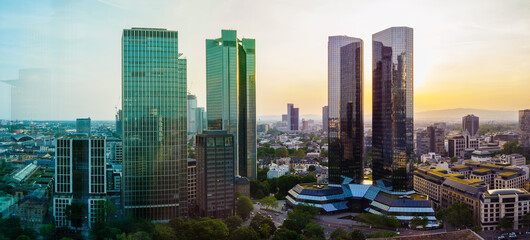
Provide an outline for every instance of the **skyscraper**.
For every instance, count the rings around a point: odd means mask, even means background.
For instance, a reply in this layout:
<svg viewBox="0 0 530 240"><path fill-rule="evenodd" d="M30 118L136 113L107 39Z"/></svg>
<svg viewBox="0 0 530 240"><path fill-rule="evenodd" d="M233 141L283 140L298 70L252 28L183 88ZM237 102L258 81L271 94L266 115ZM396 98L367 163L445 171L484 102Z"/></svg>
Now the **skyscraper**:
<svg viewBox="0 0 530 240"><path fill-rule="evenodd" d="M182 72L186 63L178 52L178 32L164 29L142 28L133 28L123 30L122 45L122 90L123 132L122 136L123 146L123 185L124 207L127 214L153 220L166 220L187 215L187 149L186 145L187 131L187 101L186 96L187 80Z"/></svg>
<svg viewBox="0 0 530 240"><path fill-rule="evenodd" d="M433 153L443 154L445 151L445 143L444 145L445 137L445 130L436 126L432 125L427 127L427 131L429 139L429 152L435 152Z"/></svg>
<svg viewBox="0 0 530 240"><path fill-rule="evenodd" d="M88 231L93 223L99 220L103 220L103 216L100 215L100 211L103 210L107 192L106 170L105 139L100 137L66 137L57 140L55 182L55 191L53 201L53 213L56 226L61 227L80 227L83 231ZM66 210L68 205L76 206L82 209L83 219L81 226L75 226L75 224L66 218Z"/></svg>
<svg viewBox="0 0 530 240"><path fill-rule="evenodd" d="M234 182L235 178L233 174L235 157L233 135L221 130L209 130L197 135L196 142L197 152L197 202L200 216L204 217L219 218L224 218L233 215L235 207L235 200L234 196L235 190Z"/></svg>
<svg viewBox="0 0 530 240"><path fill-rule="evenodd" d="M287 117L288 127L290 131L295 131L299 130L299 108L294 108L294 104L287 103Z"/></svg>
<svg viewBox="0 0 530 240"><path fill-rule="evenodd" d="M76 133L85 134L88 136L92 135L91 134L91 119L89 118L77 118L76 121Z"/></svg>
<svg viewBox="0 0 530 240"><path fill-rule="evenodd" d="M328 118L329 110L328 106L324 106L322 109L322 118L323 130L324 132L328 132Z"/></svg>
<svg viewBox="0 0 530 240"><path fill-rule="evenodd" d="M256 155L256 101L255 68L255 39L238 39L237 34L235 30L222 30L222 35L220 39L206 39L207 110L208 126L208 130L224 130L233 135L236 143L236 164L235 168L236 174L251 179L255 179L257 174Z"/></svg>
<svg viewBox="0 0 530 240"><path fill-rule="evenodd" d="M120 137L121 139L122 131L122 111L120 108L116 114L116 132Z"/></svg>
<svg viewBox="0 0 530 240"><path fill-rule="evenodd" d="M527 110L519 110L519 124L518 122L519 145L526 149L530 149L530 109L525 109Z"/></svg>
<svg viewBox="0 0 530 240"><path fill-rule="evenodd" d="M413 29L408 27L393 27L372 35L372 44L373 94L372 98L373 102L373 138L372 142L373 150L373 176L374 184L398 190L404 190L411 189L412 180L411 175L413 155Z"/></svg>
<svg viewBox="0 0 530 240"><path fill-rule="evenodd" d="M479 136L479 117L475 116L472 114L465 116L462 119L462 133L463 135L468 137L475 138Z"/></svg>
<svg viewBox="0 0 530 240"><path fill-rule="evenodd" d="M197 118L197 99L195 95L187 95L187 117L188 115L187 122L187 131L188 135L193 135L197 134L197 130L198 126L197 125L199 120Z"/></svg>
<svg viewBox="0 0 530 240"><path fill-rule="evenodd" d="M329 152L329 182L335 184L341 184L341 175L351 179L356 183L360 183L363 178L364 129L363 114L363 43L362 39L345 36L330 36L328 40L328 126Z"/></svg>

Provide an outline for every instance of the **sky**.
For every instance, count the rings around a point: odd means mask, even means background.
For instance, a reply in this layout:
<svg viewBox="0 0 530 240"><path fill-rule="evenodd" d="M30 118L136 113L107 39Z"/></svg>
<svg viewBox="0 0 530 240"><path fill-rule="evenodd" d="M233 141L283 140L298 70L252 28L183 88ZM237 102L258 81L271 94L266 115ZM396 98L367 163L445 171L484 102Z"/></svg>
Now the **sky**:
<svg viewBox="0 0 530 240"><path fill-rule="evenodd" d="M121 37L123 29L134 27L153 27L179 31L179 50L188 58L188 91L197 96L199 106L206 106L205 39L220 38L222 28L238 30L238 38L256 38L256 66L257 116L280 115L286 113L286 103L294 103L303 115L311 114L320 115L322 107L327 105L327 36L346 35L364 39L364 112L371 115L371 66L371 35L392 26L406 26L414 28L414 112L442 109L461 108L475 108L497 110L516 110L530 107L530 1L406 1L323 1L307 0L303 1L257 0L202 1L198 0L180 1L171 0L163 1L112 0L48 1L0 0L0 80L18 79L19 70L30 68L51 69L56 108L55 119L64 120L87 117L97 120L111 120L121 105ZM0 82L0 119L10 118L9 86Z"/></svg>

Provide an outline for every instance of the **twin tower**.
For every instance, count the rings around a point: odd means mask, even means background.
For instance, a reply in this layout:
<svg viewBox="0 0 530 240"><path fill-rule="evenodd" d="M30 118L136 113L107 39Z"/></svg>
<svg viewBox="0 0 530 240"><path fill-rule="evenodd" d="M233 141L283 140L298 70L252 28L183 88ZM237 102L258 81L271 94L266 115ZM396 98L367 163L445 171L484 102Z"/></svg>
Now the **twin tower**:
<svg viewBox="0 0 530 240"><path fill-rule="evenodd" d="M413 152L413 29L408 27L392 27L372 35L372 158L373 184L385 189L399 191L410 189ZM330 36L328 45L328 113L329 165L329 184L341 184L347 182L359 183L363 180L364 157L364 119L363 106L364 62L363 58L364 50L363 40L346 36Z"/></svg>

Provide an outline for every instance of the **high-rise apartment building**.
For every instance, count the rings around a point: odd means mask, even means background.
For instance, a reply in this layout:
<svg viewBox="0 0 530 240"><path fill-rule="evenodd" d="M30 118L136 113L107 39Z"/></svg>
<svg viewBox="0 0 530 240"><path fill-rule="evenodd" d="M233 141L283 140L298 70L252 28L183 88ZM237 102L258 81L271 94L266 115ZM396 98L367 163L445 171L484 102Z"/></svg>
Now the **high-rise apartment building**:
<svg viewBox="0 0 530 240"><path fill-rule="evenodd" d="M328 120L329 112L329 108L328 106L324 106L322 109L322 118L323 130L324 132L328 132Z"/></svg>
<svg viewBox="0 0 530 240"><path fill-rule="evenodd" d="M465 116L462 119L462 133L464 136L468 136L474 138L475 138L479 136L479 117L475 116L472 114Z"/></svg>
<svg viewBox="0 0 530 240"><path fill-rule="evenodd" d="M518 124L519 138L519 145L526 149L530 149L530 109L525 109L527 110L519 110L519 120Z"/></svg>
<svg viewBox="0 0 530 240"><path fill-rule="evenodd" d="M234 214L235 207L235 200L234 196L235 192L234 179L235 181L234 170L235 153L234 139L233 135L229 134L225 131L215 130L210 130L196 136L196 151L197 161L196 165L197 177L197 200L200 216L204 217L219 218L225 218Z"/></svg>
<svg viewBox="0 0 530 240"><path fill-rule="evenodd" d="M91 226L96 220L103 220L100 212L103 208L106 200L107 188L106 170L105 139L100 137L66 137L57 140L57 146L55 162L56 166L55 177L55 191L53 199L53 208L55 224L58 227L79 227L86 232ZM83 216L81 226L77 226L66 218L66 209L70 205L75 208L81 208Z"/></svg>
<svg viewBox="0 0 530 240"><path fill-rule="evenodd" d="M182 72L185 67L185 61L178 52L178 32L164 29L142 28L133 28L123 30L122 45L122 88L123 132L122 136L123 146L123 185L124 207L127 214L153 220L166 220L187 215L187 148L186 144L187 134L187 109L186 96L187 80Z"/></svg>
<svg viewBox="0 0 530 240"><path fill-rule="evenodd" d="M80 118L76 119L76 133L81 134L85 134L88 136L92 135L91 134L91 119L89 118Z"/></svg>
<svg viewBox="0 0 530 240"><path fill-rule="evenodd" d="M287 104L287 120L288 126L290 131L298 131L299 129L299 108L294 108L294 104L289 104L291 103Z"/></svg>
<svg viewBox="0 0 530 240"><path fill-rule="evenodd" d="M255 39L238 39L236 30L222 30L222 38L206 40L206 62L208 130L224 130L233 135L236 143L236 159L235 174L255 180L257 174L256 151L256 96L255 73Z"/></svg>
<svg viewBox="0 0 530 240"><path fill-rule="evenodd" d="M363 43L362 39L345 36L330 36L328 40L328 128L329 150L329 182L333 184L341 184L341 176L348 177L356 183L360 183L363 178L364 129L363 114Z"/></svg>
<svg viewBox="0 0 530 240"><path fill-rule="evenodd" d="M396 190L404 190L411 189L411 177L413 153L413 29L408 27L392 27L372 35L372 42L373 108L372 126L373 130L372 148L373 154L373 178L374 184L392 188Z"/></svg>

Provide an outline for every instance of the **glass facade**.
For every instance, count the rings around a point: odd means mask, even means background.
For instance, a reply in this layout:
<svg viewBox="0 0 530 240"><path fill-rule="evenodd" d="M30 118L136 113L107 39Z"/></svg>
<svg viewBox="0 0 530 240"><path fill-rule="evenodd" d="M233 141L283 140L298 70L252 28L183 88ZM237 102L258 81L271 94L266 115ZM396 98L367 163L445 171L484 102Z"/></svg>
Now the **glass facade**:
<svg viewBox="0 0 530 240"><path fill-rule="evenodd" d="M328 121L329 157L329 182L333 184L339 184L342 182L341 175L351 179L356 183L360 183L363 178L364 129L363 108L363 42L361 39L344 36L330 36L328 42Z"/></svg>
<svg viewBox="0 0 530 240"><path fill-rule="evenodd" d="M467 115L462 118L462 132L464 136L477 137L479 137L479 117L475 116L472 114L468 115Z"/></svg>
<svg viewBox="0 0 530 240"><path fill-rule="evenodd" d="M222 37L217 39L206 39L206 64L207 86L207 121L209 130L224 130L233 135L237 143L236 148L235 174L255 180L257 171L256 160L256 100L255 96L256 92L255 83L255 39L238 39L237 34L235 30L222 30Z"/></svg>
<svg viewBox="0 0 530 240"><path fill-rule="evenodd" d="M184 72L186 68L186 61L178 56L178 32L160 29L133 28L124 30L122 41L122 93L123 131L122 135L123 147L123 196L126 213L138 217L154 220L166 220L187 215L187 149L186 145L187 133L187 80Z"/></svg>
<svg viewBox="0 0 530 240"><path fill-rule="evenodd" d="M412 188L412 175L411 177L413 154L413 29L408 27L393 27L372 35L373 99L373 109L372 124L373 132L372 145L373 157L372 161L373 167L373 183L383 187L392 188L397 191L404 190Z"/></svg>

